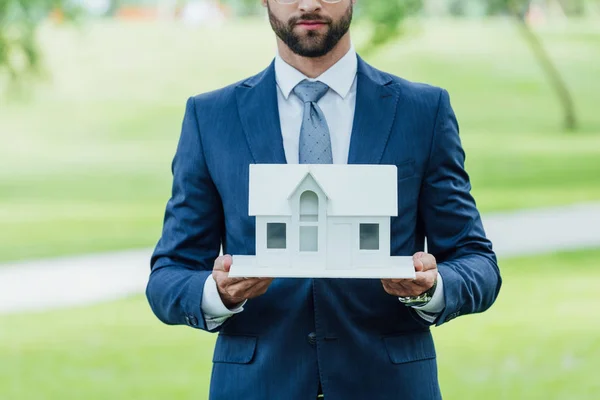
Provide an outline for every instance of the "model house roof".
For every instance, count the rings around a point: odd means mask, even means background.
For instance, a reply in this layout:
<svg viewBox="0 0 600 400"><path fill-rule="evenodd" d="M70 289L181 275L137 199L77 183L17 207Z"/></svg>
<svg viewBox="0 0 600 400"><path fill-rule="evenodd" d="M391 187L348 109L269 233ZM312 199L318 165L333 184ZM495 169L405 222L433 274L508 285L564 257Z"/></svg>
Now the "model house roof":
<svg viewBox="0 0 600 400"><path fill-rule="evenodd" d="M304 179L312 177L328 198L327 211L328 216L397 216L397 168L393 165L345 165L333 164L317 165L295 164L251 164L250 169L249 202L249 216L290 216L292 212L290 200Z"/></svg>
<svg viewBox="0 0 600 400"><path fill-rule="evenodd" d="M296 194L297 190L298 191L305 181L310 180L312 180L321 190L328 199L332 197L327 193L327 192L319 183L316 179L311 171L309 171L304 174L304 176L298 183L287 197L288 199L292 199Z"/></svg>

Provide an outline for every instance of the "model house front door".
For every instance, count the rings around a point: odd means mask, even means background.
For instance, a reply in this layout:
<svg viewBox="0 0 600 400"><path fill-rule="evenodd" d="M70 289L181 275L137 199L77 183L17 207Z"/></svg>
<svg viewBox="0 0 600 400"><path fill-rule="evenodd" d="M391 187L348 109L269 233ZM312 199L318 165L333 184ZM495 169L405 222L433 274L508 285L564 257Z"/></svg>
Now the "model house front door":
<svg viewBox="0 0 600 400"><path fill-rule="evenodd" d="M317 194L313 191L307 190L301 195L300 200L299 227L299 251L302 253L313 253L321 251L318 246L319 240L319 202Z"/></svg>
<svg viewBox="0 0 600 400"><path fill-rule="evenodd" d="M329 226L329 230L327 244L327 265L328 269L347 269L352 267L352 223L333 223Z"/></svg>

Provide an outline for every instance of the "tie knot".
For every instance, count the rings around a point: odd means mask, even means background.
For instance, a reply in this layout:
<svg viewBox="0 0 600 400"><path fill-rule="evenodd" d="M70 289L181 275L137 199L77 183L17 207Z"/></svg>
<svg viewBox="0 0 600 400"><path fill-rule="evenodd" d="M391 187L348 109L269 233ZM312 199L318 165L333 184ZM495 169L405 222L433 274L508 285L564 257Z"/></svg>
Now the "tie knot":
<svg viewBox="0 0 600 400"><path fill-rule="evenodd" d="M314 81L302 80L293 90L296 95L305 103L310 102L317 102L325 95L329 88L326 84L318 81Z"/></svg>

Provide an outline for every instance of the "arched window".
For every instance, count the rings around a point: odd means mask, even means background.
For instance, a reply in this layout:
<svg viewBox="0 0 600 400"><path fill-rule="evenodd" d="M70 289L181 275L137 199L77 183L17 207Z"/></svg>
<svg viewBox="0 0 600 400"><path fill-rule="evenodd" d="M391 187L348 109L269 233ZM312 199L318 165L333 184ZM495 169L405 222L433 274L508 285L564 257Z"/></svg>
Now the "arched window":
<svg viewBox="0 0 600 400"><path fill-rule="evenodd" d="M318 197L316 193L312 191L305 191L300 198L300 221L305 222L318 222L318 208L319 206L318 201Z"/></svg>
<svg viewBox="0 0 600 400"><path fill-rule="evenodd" d="M299 249L302 252L318 252L318 224L319 202L318 195L314 192L309 190L302 193L300 200L299 221L300 225L299 240L300 238Z"/></svg>

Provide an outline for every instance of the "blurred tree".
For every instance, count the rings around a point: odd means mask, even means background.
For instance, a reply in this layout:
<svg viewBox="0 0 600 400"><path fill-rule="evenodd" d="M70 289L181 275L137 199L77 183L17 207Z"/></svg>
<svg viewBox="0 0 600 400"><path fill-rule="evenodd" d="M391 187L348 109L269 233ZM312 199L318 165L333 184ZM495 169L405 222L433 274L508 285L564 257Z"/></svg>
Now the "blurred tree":
<svg viewBox="0 0 600 400"><path fill-rule="evenodd" d="M531 28L526 19L531 0L477 0L482 2L490 14L504 13L512 16L517 23L518 28L527 44L533 53L537 62L546 76L550 85L558 97L564 112L564 125L567 130L574 130L577 126L575 109L571 94L563 78L537 35ZM397 36L401 31L401 25L407 16L420 10L423 4L422 0L369 0L361 3L364 12L373 24L372 36L362 53L369 53ZM461 0L452 2L451 6L455 8L455 12L461 12L460 7L466 7L466 3L473 3L473 1L463 1L461 6Z"/></svg>
<svg viewBox="0 0 600 400"><path fill-rule="evenodd" d="M0 0L0 90L21 81L27 76L39 72L40 62L40 53L36 39L37 30L40 24L52 12L56 13L57 18L71 19L75 17L78 7L74 1L60 0Z"/></svg>
<svg viewBox="0 0 600 400"><path fill-rule="evenodd" d="M114 16L117 12L120 6L121 6L122 0L110 0L109 7L107 14L109 16Z"/></svg>
<svg viewBox="0 0 600 400"><path fill-rule="evenodd" d="M260 14L262 12L263 8L260 0L220 0L222 4L226 4L238 15L247 16Z"/></svg>
<svg viewBox="0 0 600 400"><path fill-rule="evenodd" d="M530 0L489 0L504 6L505 9L513 16L517 23L518 28L522 36L532 51L538 63L545 74L552 88L558 97L563 109L564 127L571 132L577 128L577 122L575 108L572 96L566 83L559 70L546 50L537 34L531 28L526 18L527 11L531 2Z"/></svg>
<svg viewBox="0 0 600 400"><path fill-rule="evenodd" d="M401 32L401 23L409 16L416 13L423 7L423 0L368 0L358 3L360 14L368 18L372 24L372 32L369 40L363 50L363 53L368 53L387 42L398 36Z"/></svg>

